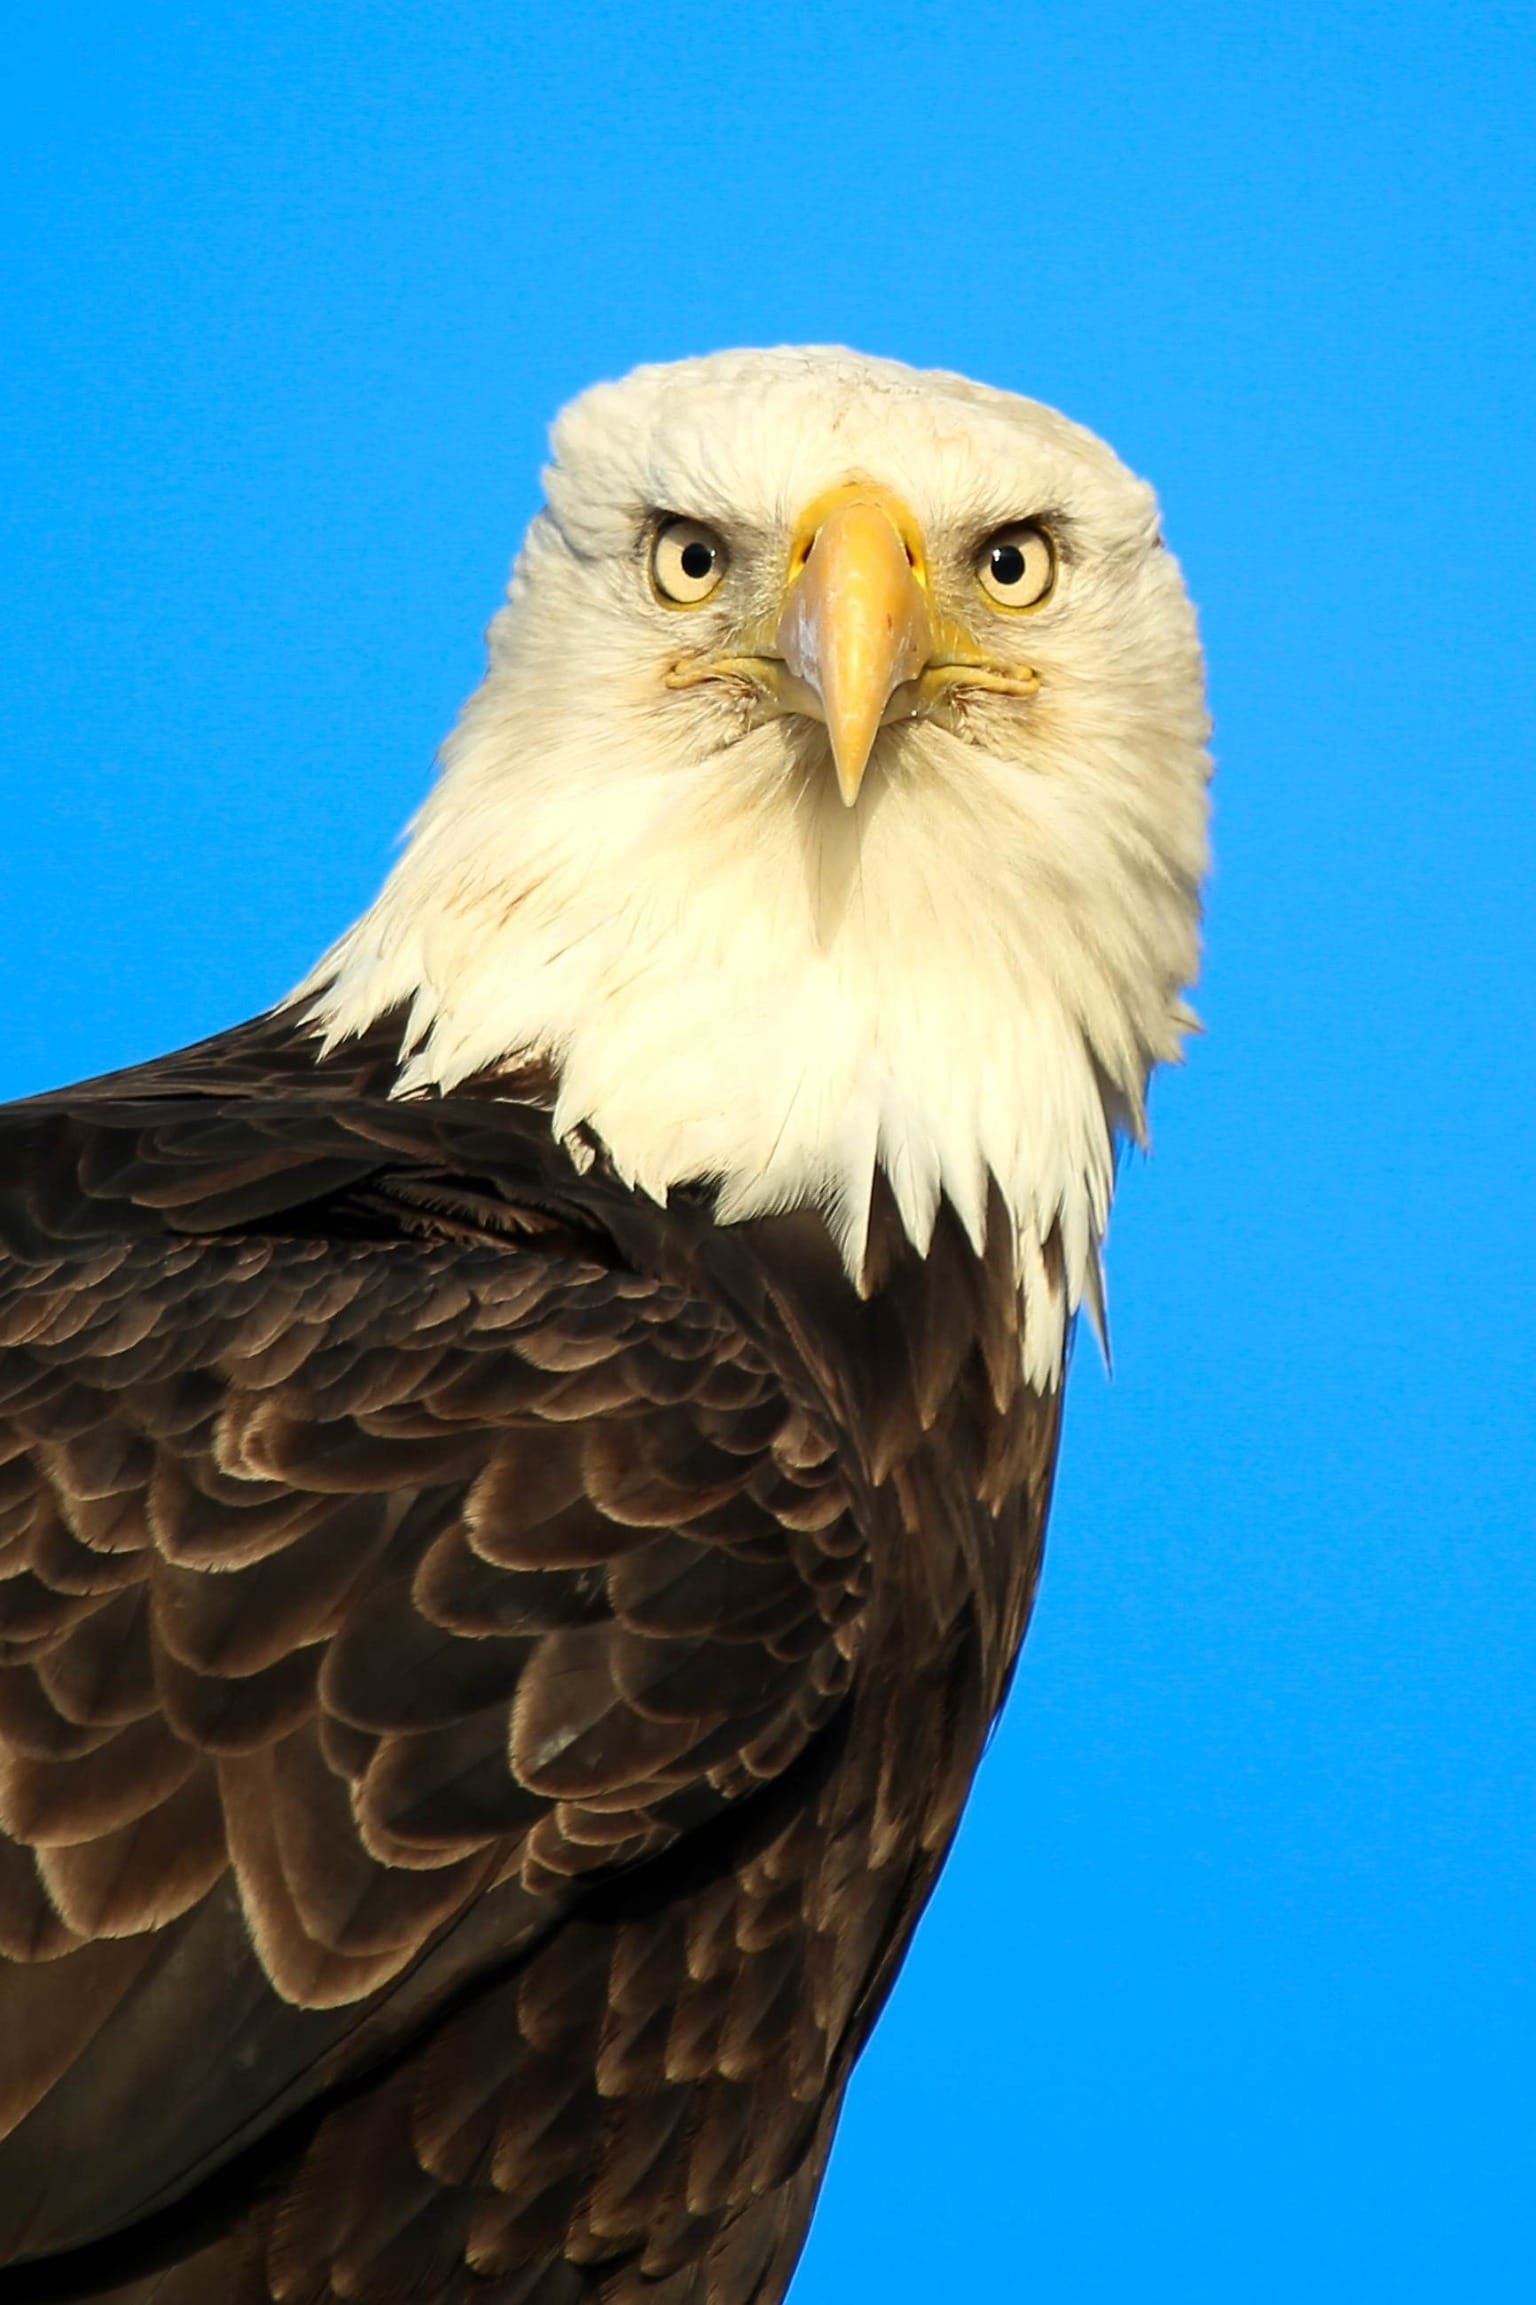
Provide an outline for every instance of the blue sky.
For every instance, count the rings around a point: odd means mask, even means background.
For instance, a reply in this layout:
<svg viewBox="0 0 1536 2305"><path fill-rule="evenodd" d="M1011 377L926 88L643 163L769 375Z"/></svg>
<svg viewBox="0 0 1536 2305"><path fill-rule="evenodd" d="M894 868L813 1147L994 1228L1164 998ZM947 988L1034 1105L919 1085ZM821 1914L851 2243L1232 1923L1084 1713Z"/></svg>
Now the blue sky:
<svg viewBox="0 0 1536 2305"><path fill-rule="evenodd" d="M0 84L0 775L1 1093L19 1093L187 1041L275 998L372 891L463 692L534 490L544 422L592 376L725 342L840 339L1036 393L1095 426L1159 486L1209 643L1220 777L1202 1042L1155 1096L1155 1157L1128 1171L1110 1244L1115 1380L1079 1354L1047 1573L1026 1663L941 1892L855 2089L794 2305L975 2295L1065 2305L1526 2298L1536 2293L1536 1451L1531 1440L1533 888L1532 214L1536 49L1525 9L1477 6L780 6L48 6L12 0Z"/></svg>

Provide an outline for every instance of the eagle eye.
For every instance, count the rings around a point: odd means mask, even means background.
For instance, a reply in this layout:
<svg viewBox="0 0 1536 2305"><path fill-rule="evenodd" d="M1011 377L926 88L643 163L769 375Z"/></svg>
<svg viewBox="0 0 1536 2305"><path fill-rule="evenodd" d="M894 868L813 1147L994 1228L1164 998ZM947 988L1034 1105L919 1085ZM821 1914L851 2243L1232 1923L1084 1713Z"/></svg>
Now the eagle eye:
<svg viewBox="0 0 1536 2305"><path fill-rule="evenodd" d="M1048 534L1034 522L1016 522L999 529L983 543L976 560L975 572L982 589L996 606L1016 610L1037 606L1049 594L1055 579L1056 555Z"/></svg>
<svg viewBox="0 0 1536 2305"><path fill-rule="evenodd" d="M660 600L671 606L693 606L711 597L725 576L729 556L723 539L707 525L687 518L667 518L656 531L652 546L650 567L653 586Z"/></svg>

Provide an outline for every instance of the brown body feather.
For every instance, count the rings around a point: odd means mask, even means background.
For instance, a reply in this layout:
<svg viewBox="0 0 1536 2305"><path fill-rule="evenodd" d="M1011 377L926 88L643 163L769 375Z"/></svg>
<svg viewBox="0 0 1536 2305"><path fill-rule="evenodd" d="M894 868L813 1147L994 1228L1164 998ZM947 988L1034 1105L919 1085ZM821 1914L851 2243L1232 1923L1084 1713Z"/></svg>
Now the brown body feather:
<svg viewBox="0 0 1536 2305"><path fill-rule="evenodd" d="M0 1113L0 2305L74 2296L139 2305L460 2305L772 2305L798 2256L847 2078L941 1864L1020 1644L1037 1575L1059 1407L1021 1384L1016 1279L1001 1249L978 1260L946 1214L923 1261L881 1223L862 1301L812 1216L719 1228L702 1193L661 1211L553 1145L541 1089L390 1103L397 1030L326 1060L281 1017L154 1066Z"/></svg>

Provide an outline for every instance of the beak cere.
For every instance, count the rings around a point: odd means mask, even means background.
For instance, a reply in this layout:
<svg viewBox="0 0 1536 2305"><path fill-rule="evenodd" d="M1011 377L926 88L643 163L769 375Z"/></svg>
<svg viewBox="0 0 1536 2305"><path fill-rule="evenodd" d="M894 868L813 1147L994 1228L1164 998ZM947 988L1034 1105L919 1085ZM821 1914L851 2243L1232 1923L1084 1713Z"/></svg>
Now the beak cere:
<svg viewBox="0 0 1536 2305"><path fill-rule="evenodd" d="M933 651L934 631L914 544L916 528L904 506L872 486L853 484L811 508L799 530L775 639L788 670L814 694L827 725L840 793L847 807L855 804L878 729L895 690L919 676Z"/></svg>

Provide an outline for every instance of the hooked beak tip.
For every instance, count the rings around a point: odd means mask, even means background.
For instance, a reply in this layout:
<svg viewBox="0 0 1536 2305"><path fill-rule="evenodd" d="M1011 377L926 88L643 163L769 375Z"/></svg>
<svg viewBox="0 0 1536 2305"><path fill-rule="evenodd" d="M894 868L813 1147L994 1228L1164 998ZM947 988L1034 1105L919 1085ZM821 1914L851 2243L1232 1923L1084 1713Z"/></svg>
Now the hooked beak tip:
<svg viewBox="0 0 1536 2305"><path fill-rule="evenodd" d="M845 720L838 728L829 730L835 775L840 796L845 806L851 810L857 803L872 752L875 731L852 733Z"/></svg>

